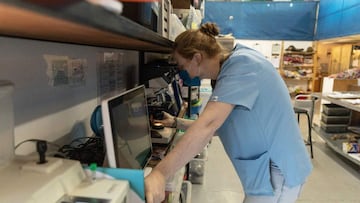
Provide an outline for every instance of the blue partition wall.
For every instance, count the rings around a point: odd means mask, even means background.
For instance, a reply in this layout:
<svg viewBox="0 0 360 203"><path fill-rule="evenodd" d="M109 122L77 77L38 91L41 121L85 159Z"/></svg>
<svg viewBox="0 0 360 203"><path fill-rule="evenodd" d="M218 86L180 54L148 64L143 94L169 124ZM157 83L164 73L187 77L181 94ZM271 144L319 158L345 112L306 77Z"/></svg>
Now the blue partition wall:
<svg viewBox="0 0 360 203"><path fill-rule="evenodd" d="M235 38L240 39L252 39L275 40L304 40L309 41L314 40L314 32L316 20L316 14L318 3L313 1L311 2L214 2L208 1L205 5L205 16L202 22L214 22L218 24L222 34L227 34L232 33Z"/></svg>
<svg viewBox="0 0 360 203"><path fill-rule="evenodd" d="M317 26L317 30L315 38L317 40L339 37L357 34L360 34L360 0L320 0L319 11Z"/></svg>

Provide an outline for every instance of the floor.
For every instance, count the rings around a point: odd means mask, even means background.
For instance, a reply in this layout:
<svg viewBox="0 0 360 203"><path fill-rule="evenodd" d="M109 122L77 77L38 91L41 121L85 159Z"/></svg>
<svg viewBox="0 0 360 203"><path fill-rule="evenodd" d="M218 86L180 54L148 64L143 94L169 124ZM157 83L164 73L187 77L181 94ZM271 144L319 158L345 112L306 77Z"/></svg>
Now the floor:
<svg viewBox="0 0 360 203"><path fill-rule="evenodd" d="M360 166L356 166L339 155L326 145L326 144L313 130L314 150L314 158L312 161L314 168L312 173L303 188L301 195L297 202L302 203L360 203ZM214 137L211 143L207 149L208 154L205 166L205 172L204 179L202 184L192 184L191 203L240 203L244 196L242 191L242 187L232 166L224 151L223 147L218 137ZM317 105L316 113L314 119L315 125L319 117L319 105ZM307 130L305 125L300 125L305 137Z"/></svg>

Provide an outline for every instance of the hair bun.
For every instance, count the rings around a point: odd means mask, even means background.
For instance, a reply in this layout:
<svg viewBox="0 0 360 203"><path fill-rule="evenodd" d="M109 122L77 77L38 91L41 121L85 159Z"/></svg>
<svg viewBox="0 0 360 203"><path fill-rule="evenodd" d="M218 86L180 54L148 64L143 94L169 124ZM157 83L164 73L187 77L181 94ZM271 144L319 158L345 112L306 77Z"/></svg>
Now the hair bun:
<svg viewBox="0 0 360 203"><path fill-rule="evenodd" d="M214 37L219 35L220 31L218 27L215 23L204 23L206 24L202 24L200 30L201 32L210 36Z"/></svg>

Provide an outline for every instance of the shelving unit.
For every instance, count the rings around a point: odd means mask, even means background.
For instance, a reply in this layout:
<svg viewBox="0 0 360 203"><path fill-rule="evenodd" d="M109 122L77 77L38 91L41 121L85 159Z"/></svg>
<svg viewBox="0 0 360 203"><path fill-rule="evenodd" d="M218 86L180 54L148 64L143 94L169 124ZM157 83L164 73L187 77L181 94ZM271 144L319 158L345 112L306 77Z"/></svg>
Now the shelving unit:
<svg viewBox="0 0 360 203"><path fill-rule="evenodd" d="M94 5L85 1L67 1L69 0L59 1L25 0L0 0L0 36L4 37L37 40L82 45L139 51L141 56L144 52L171 53L173 42L159 34L125 17L109 11L102 7ZM184 170L180 170L175 177L174 192L171 196L171 202L176 202L179 197L181 189ZM57 2L62 2L55 6L44 6L44 4L57 4Z"/></svg>
<svg viewBox="0 0 360 203"><path fill-rule="evenodd" d="M74 1L75 3L68 4L57 8L51 8L21 0L4 0L0 2L0 35L5 36L16 37L49 41L78 44L114 48L143 51L170 52L171 48L173 42L163 37L159 34L151 30L120 15L117 15L103 8L89 3L85 1Z"/></svg>
<svg viewBox="0 0 360 203"><path fill-rule="evenodd" d="M321 138L325 140L329 147L333 149L333 150L347 159L360 166L360 161L354 158L350 155L347 153L343 152L341 148L342 148L342 140L332 140L331 137L334 134L326 133L318 126L314 126L314 130L318 133ZM342 133L345 135L348 133Z"/></svg>
<svg viewBox="0 0 360 203"><path fill-rule="evenodd" d="M316 72L314 69L314 52L287 51L284 51L282 54L280 66L280 72L289 89L289 93L297 92L296 87L300 87L302 93L310 92L313 90L312 83L316 76Z"/></svg>
<svg viewBox="0 0 360 203"><path fill-rule="evenodd" d="M321 138L325 140L329 147L333 149L333 150L347 159L360 166L360 160L355 158L352 154L347 153L342 150L342 143L345 141L342 139L333 139L334 134L338 135L342 135L346 136L351 134L351 132L341 133L327 133L319 126L314 126L314 128L313 128ZM358 105L354 105L350 103L342 101L341 99L336 99L328 97L324 94L321 99L325 99L330 102L357 112L360 112L360 108Z"/></svg>

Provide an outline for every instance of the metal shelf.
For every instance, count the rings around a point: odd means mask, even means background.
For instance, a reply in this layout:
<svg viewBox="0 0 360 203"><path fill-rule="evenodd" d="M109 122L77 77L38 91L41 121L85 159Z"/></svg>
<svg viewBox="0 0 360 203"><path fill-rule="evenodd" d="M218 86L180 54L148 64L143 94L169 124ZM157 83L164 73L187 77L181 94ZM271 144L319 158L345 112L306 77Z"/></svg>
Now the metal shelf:
<svg viewBox="0 0 360 203"><path fill-rule="evenodd" d="M360 106L358 105L354 105L348 102L345 102L340 99L337 99L329 97L325 95L322 95L322 99L326 100L332 103L342 106L351 110L357 111L360 112Z"/></svg>
<svg viewBox="0 0 360 203"><path fill-rule="evenodd" d="M320 137L323 138L326 142L333 150L347 159L360 166L360 161L352 157L347 153L342 150L342 143L345 141L340 139L336 140L331 139L331 137L335 134L344 134L344 135L348 134L352 134L351 132L345 133L327 133L318 126L314 126L313 128L315 132L317 132ZM327 94L323 94L322 96L321 94L322 99L326 100L332 103L355 111L360 112L360 106L358 105L354 105L350 103L342 101L341 99L337 99L328 97Z"/></svg>
<svg viewBox="0 0 360 203"><path fill-rule="evenodd" d="M309 77L305 77L295 78L283 77L284 80L288 80L303 81L309 81L313 79Z"/></svg>
<svg viewBox="0 0 360 203"><path fill-rule="evenodd" d="M332 141L331 136L335 134L328 133L327 133L324 131L318 126L313 126L313 130L322 138L325 140L329 147L333 149L333 150L347 159L360 166L360 161L350 156L349 154L342 151L342 146L343 140L333 140ZM341 133L342 134L349 134L347 133ZM340 134L340 133L336 133L336 134Z"/></svg>
<svg viewBox="0 0 360 203"><path fill-rule="evenodd" d="M44 6L30 2L30 0L0 0L0 35L5 36L68 43L105 47L144 51L170 52L173 42L163 37L159 34L143 26L124 17L111 12L103 8L89 3L85 1L76 1L57 8Z"/></svg>
<svg viewBox="0 0 360 203"><path fill-rule="evenodd" d="M313 68L313 64L286 64L288 65L284 65L283 68Z"/></svg>
<svg viewBox="0 0 360 203"><path fill-rule="evenodd" d="M286 51L285 50L284 55L313 55L314 53L315 52L310 52L296 51Z"/></svg>

